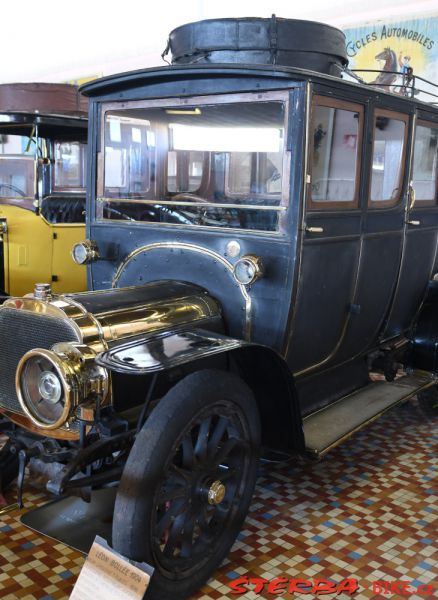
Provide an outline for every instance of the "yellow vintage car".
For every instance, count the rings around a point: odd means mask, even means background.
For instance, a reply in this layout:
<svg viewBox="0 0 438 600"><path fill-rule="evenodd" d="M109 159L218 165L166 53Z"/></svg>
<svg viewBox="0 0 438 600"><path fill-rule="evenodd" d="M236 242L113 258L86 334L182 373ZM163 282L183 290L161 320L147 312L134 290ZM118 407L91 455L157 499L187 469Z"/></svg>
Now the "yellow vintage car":
<svg viewBox="0 0 438 600"><path fill-rule="evenodd" d="M53 289L59 293L67 291L82 291L86 289L86 274L84 269L73 262L70 253L71 247L85 236L85 180L87 121L84 102L80 100L76 87L63 84L0 84L0 295L21 295L32 291L36 282L52 282Z"/></svg>

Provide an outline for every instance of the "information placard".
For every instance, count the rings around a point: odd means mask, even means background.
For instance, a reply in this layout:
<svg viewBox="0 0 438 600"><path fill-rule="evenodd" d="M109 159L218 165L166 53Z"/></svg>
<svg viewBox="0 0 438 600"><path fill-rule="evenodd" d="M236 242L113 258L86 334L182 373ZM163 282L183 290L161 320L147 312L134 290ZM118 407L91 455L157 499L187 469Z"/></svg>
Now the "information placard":
<svg viewBox="0 0 438 600"><path fill-rule="evenodd" d="M69 600L142 600L153 572L153 568L144 563L136 563L125 558L110 548L102 538L97 535L87 558L80 573Z"/></svg>

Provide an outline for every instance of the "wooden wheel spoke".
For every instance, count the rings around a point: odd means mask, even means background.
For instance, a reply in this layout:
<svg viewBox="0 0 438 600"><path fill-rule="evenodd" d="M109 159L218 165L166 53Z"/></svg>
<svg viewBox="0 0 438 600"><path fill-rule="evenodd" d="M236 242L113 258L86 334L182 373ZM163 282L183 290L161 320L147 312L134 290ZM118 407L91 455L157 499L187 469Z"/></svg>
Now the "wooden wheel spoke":
<svg viewBox="0 0 438 600"><path fill-rule="evenodd" d="M170 476L175 480L175 482L181 485L185 485L191 482L191 472L185 469L174 464L171 464L169 468L170 472Z"/></svg>
<svg viewBox="0 0 438 600"><path fill-rule="evenodd" d="M182 558L187 558L191 555L192 551L193 541L193 536L195 524L195 516L192 511L187 517L184 526L184 531L182 536L181 555Z"/></svg>
<svg viewBox="0 0 438 600"><path fill-rule="evenodd" d="M247 443L242 440L238 438L232 437L227 440L218 450L216 454L212 457L215 464L219 465L227 462L227 460L231 453L238 448L243 449L247 447Z"/></svg>
<svg viewBox="0 0 438 600"><path fill-rule="evenodd" d="M207 449L212 417L208 415L201 423L197 437L194 451L197 458L202 461L206 459L207 455Z"/></svg>
<svg viewBox="0 0 438 600"><path fill-rule="evenodd" d="M215 522L221 523L225 521L228 517L229 513L230 505L234 498L235 492L234 492L231 498L228 499L222 503L216 506L213 518Z"/></svg>
<svg viewBox="0 0 438 600"><path fill-rule="evenodd" d="M236 475L236 468L231 466L226 468L219 466L216 471L215 473L215 477L223 483L224 482L230 479L234 476Z"/></svg>
<svg viewBox="0 0 438 600"><path fill-rule="evenodd" d="M179 518L187 503L182 498L176 500L172 502L156 525L155 532L157 538L161 539L165 532L171 525L173 520L175 519L175 522Z"/></svg>
<svg viewBox="0 0 438 600"><path fill-rule="evenodd" d="M167 501L171 501L180 498L186 498L190 491L190 486L187 484L180 484L175 484L177 485L167 486L167 485L161 489L159 494L157 498L157 504L160 505L164 504Z"/></svg>
<svg viewBox="0 0 438 600"><path fill-rule="evenodd" d="M204 533L208 528L209 523L208 520L208 507L202 507L198 515L198 525L202 533Z"/></svg>
<svg viewBox="0 0 438 600"><path fill-rule="evenodd" d="M195 461L195 454L192 439L189 431L184 437L182 441L182 464L184 468L188 468L192 467Z"/></svg>
<svg viewBox="0 0 438 600"><path fill-rule="evenodd" d="M181 542L182 538L182 532L186 518L186 514L181 512L173 522L169 529L168 536L165 545L163 553L165 557L171 558L174 554Z"/></svg>
<svg viewBox="0 0 438 600"><path fill-rule="evenodd" d="M220 416L213 431L208 443L208 451L209 457L216 452L218 447L229 424L229 420L228 417Z"/></svg>

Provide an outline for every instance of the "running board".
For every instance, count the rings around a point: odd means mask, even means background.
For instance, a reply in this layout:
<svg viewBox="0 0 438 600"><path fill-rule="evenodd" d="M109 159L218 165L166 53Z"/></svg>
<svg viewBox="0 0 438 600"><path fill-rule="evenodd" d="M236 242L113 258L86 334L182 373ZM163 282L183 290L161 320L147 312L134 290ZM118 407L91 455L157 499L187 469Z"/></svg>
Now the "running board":
<svg viewBox="0 0 438 600"><path fill-rule="evenodd" d="M303 422L306 450L314 458L319 458L366 425L376 419L385 412L403 401L407 400L420 391L433 385L437 381L431 376L423 372L401 377L391 382L381 381L376 381L314 413L305 418Z"/></svg>

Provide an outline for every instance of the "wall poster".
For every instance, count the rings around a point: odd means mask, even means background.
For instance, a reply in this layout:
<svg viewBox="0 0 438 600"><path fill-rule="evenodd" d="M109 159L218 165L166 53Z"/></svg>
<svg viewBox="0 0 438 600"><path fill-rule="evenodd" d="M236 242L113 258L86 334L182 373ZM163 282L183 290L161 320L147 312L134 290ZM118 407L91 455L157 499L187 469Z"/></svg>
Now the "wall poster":
<svg viewBox="0 0 438 600"><path fill-rule="evenodd" d="M357 73L361 78L370 83L381 86L393 92L406 95L406 83L410 75L423 78L438 84L438 16L427 18L398 21L381 21L367 24L354 28L345 29L349 69L361 69L382 70L382 73ZM414 86L438 95L438 87L433 87L417 79ZM438 97L434 98L421 95L421 99L431 101L438 101Z"/></svg>

